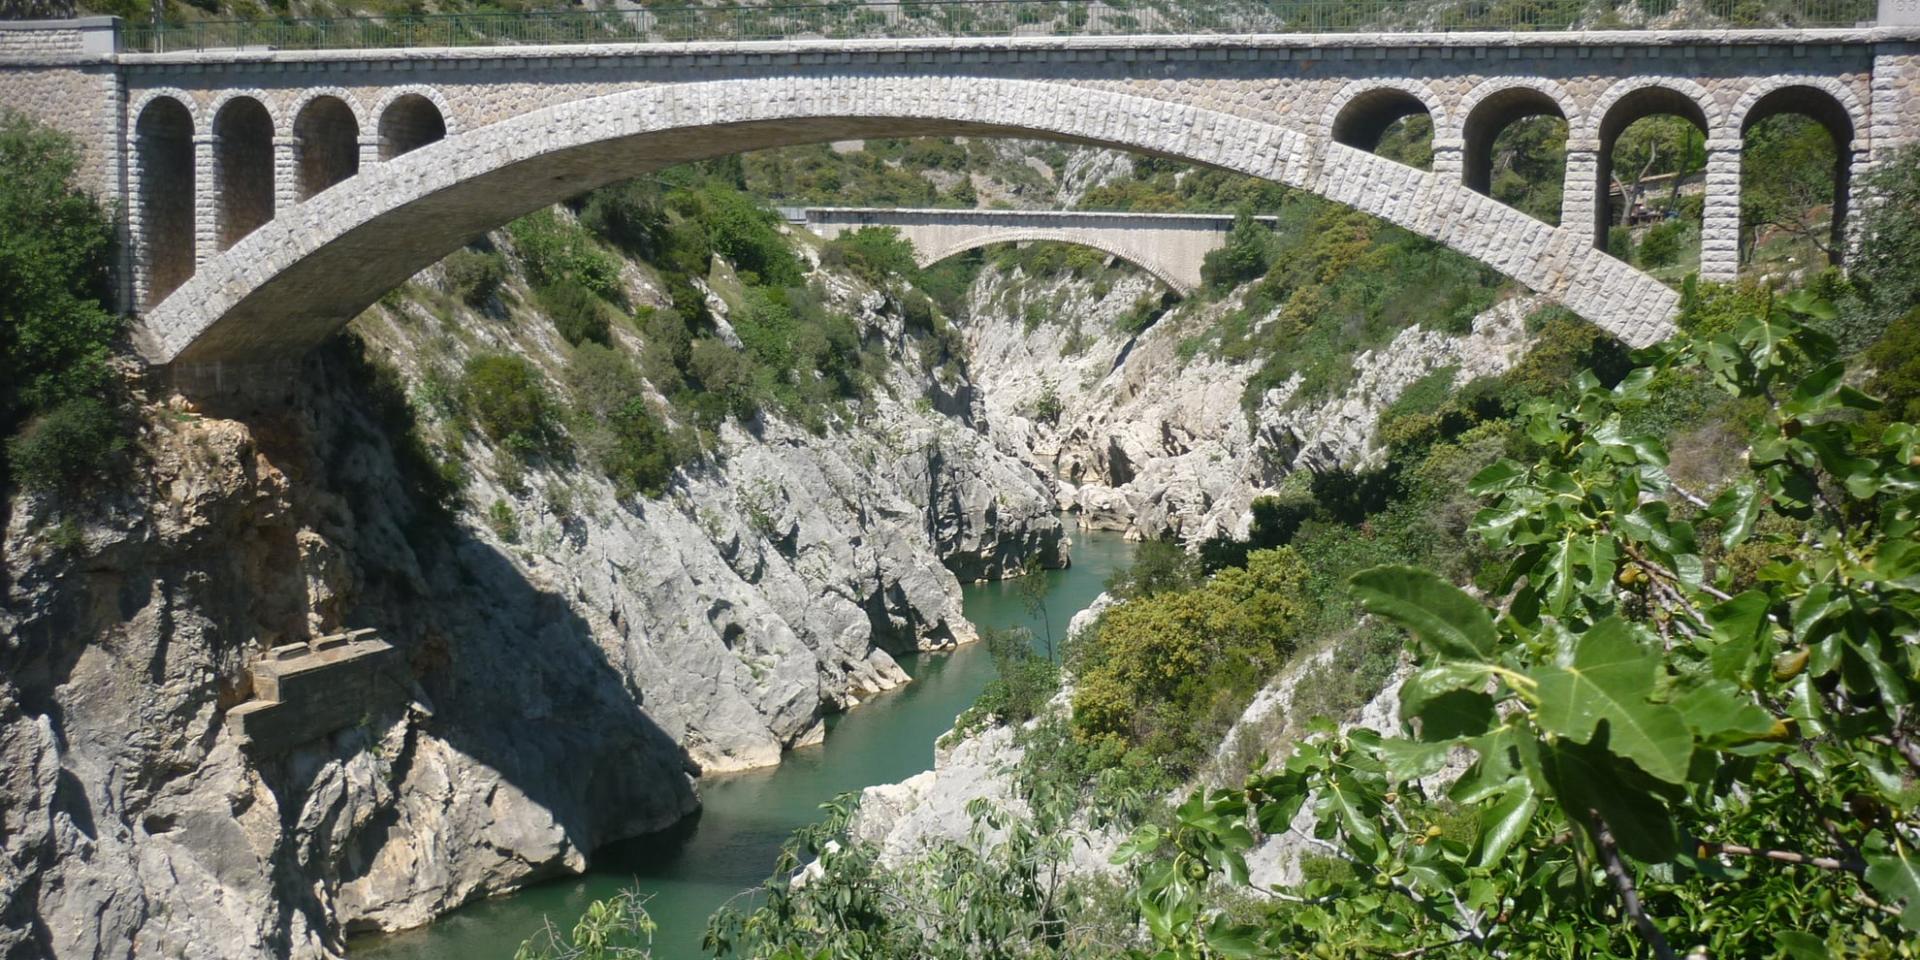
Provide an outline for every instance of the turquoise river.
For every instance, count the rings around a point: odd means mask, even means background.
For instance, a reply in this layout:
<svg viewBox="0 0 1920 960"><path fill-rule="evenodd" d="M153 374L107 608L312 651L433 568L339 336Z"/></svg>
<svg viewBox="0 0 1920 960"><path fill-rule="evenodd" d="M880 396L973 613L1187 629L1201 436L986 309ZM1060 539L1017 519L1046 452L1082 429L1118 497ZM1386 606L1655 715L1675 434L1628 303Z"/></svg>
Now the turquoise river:
<svg viewBox="0 0 1920 960"><path fill-rule="evenodd" d="M782 843L797 829L819 819L823 802L870 785L903 780L932 767L933 743L991 679L994 670L983 644L952 652L902 658L902 665L915 681L831 720L825 745L792 751L781 765L767 770L703 778L699 787L704 809L695 817L667 832L598 850L588 874L539 885L509 896L468 905L423 929L350 944L353 960L511 960L519 944L547 918L567 929L590 902L632 886L649 895L648 909L660 926L652 955L659 960L690 960L704 955L699 946L708 916L726 901L760 885L770 873ZM1011 581L964 586L965 614L981 628L1028 627L1038 636L1050 627L1055 637L1063 637L1069 619L1098 596L1111 573L1129 563L1133 549L1116 533L1078 531L1069 569L1046 572L1045 618L1030 615Z"/></svg>

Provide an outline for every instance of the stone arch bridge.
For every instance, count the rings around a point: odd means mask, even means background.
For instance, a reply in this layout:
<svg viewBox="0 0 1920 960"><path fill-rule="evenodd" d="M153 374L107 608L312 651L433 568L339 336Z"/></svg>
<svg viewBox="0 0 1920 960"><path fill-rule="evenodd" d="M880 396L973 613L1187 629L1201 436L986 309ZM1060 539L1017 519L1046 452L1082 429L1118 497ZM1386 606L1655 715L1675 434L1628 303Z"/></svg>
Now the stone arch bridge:
<svg viewBox="0 0 1920 960"><path fill-rule="evenodd" d="M1116 256L1142 269L1183 295L1202 285L1201 266L1207 253L1222 248L1235 219L1232 215L1205 214L1197 215L1118 212L962 209L806 207L789 211L788 220L828 240L862 227L892 227L913 244L918 265L923 267L965 252L1001 242L1056 241L1089 247ZM1271 226L1274 217L1256 218Z"/></svg>
<svg viewBox="0 0 1920 960"><path fill-rule="evenodd" d="M1835 137L1842 186L1900 145L1920 139L1920 27L1787 30L1222 36L946 38L293 51L254 48L147 54L122 49L116 20L0 24L0 101L70 130L84 148L86 176L122 212L127 240L121 297L139 316L139 346L152 362L195 370L293 357L333 332L388 290L484 231L567 196L679 162L793 143L914 135L1021 136L1098 145L1191 161L1278 181L1371 213L1475 257L1638 345L1668 333L1678 298L1668 287L1597 250L1609 216L1603 178L1616 137L1637 118L1679 114L1704 132L1707 157L1702 274L1730 278L1737 267L1741 135L1753 122L1785 111L1811 115ZM1561 223L1551 226L1486 197L1492 141L1509 122L1539 113L1564 117L1569 130ZM1430 173L1370 153L1392 120L1423 111L1433 119L1435 159Z"/></svg>

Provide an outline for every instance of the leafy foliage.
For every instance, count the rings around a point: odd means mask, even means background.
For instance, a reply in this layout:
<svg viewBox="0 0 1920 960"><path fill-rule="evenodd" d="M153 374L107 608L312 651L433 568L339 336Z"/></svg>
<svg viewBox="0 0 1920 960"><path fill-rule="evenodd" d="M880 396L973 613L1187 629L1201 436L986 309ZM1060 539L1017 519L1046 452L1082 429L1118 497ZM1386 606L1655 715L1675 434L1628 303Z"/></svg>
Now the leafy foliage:
<svg viewBox="0 0 1920 960"><path fill-rule="evenodd" d="M450 292L468 306L477 308L483 306L493 298L504 280L506 270L498 252L463 249L450 255L443 262Z"/></svg>
<svg viewBox="0 0 1920 960"><path fill-rule="evenodd" d="M111 456L126 446L125 430L116 411L101 401L87 396L64 401L28 423L21 433L7 441L7 454L14 474L27 488L45 491L63 489L90 479L100 479L111 466Z"/></svg>
<svg viewBox="0 0 1920 960"><path fill-rule="evenodd" d="M611 255L594 243L591 235L574 223L565 222L553 209L543 209L514 221L506 228L525 264L529 278L537 287L572 282L600 296L614 298L621 296L618 266Z"/></svg>
<svg viewBox="0 0 1920 960"><path fill-rule="evenodd" d="M1245 211L1236 216L1223 248L1207 253L1203 261L1201 271L1203 280L1208 287L1216 291L1226 290L1265 274L1273 260L1271 232Z"/></svg>
<svg viewBox="0 0 1920 960"><path fill-rule="evenodd" d="M505 354L481 354L469 358L464 366L460 387L465 407L486 436L522 456L554 453L564 449L565 438L559 427L560 409L550 395L541 372L521 356Z"/></svg>
<svg viewBox="0 0 1920 960"><path fill-rule="evenodd" d="M1197 587L1144 593L1106 613L1098 628L1072 649L1067 660L1076 678L1073 705L1073 727L1082 737L1111 740L1163 759L1174 772L1190 770L1299 639L1296 630L1305 616L1306 569L1294 550L1284 548L1250 553L1245 566L1225 569ZM1138 576L1132 580L1143 590L1158 577Z"/></svg>
<svg viewBox="0 0 1920 960"><path fill-rule="evenodd" d="M896 228L869 226L846 232L829 241L823 250L822 261L825 265L844 268L875 285L883 285L896 277L913 278L918 272L912 243L903 237Z"/></svg>
<svg viewBox="0 0 1920 960"><path fill-rule="evenodd" d="M650 944L657 927L645 908L645 898L635 890L628 890L611 898L591 903L572 929L564 934L549 923L535 936L522 943L514 955L514 960L648 960L651 956Z"/></svg>
<svg viewBox="0 0 1920 960"><path fill-rule="evenodd" d="M1893 957L1920 927L1913 814L1920 749L1913 637L1920 622L1913 577L1920 568L1920 428L1863 426L1857 414L1878 404L1845 384L1829 338L1808 324L1832 309L1800 294L1723 332L1662 346L1612 388L1588 374L1568 402L1532 401L1524 415L1536 462L1498 461L1471 483L1490 503L1474 520L1475 531L1510 560L1493 609L1431 573L1401 565L1373 568L1352 581L1368 609L1412 634L1416 670L1400 694L1407 731L1386 738L1361 729L1312 741L1241 789L1195 795L1170 833L1141 832L1130 854L1153 864L1137 900L1163 956L1285 956L1303 948L1472 956L1495 950L1676 955L1675 942L1723 956L1838 952ZM1623 430L1622 408L1641 399L1662 372L1700 370L1731 396L1762 399L1770 410L1749 444L1748 470L1709 500L1682 496L1669 481L1664 444ZM1208 876L1239 880L1254 831L1278 831L1309 803L1316 843L1346 865L1297 891L1264 924L1238 924L1206 905ZM1477 761L1442 797L1428 795L1419 780L1461 747ZM1763 543L1769 565L1736 595L1727 555ZM1464 839L1434 825L1455 808L1476 826Z"/></svg>
<svg viewBox="0 0 1920 960"><path fill-rule="evenodd" d="M68 487L99 473L108 454L124 445L114 408L118 384L109 363L123 321L104 308L113 231L105 213L74 183L80 155L67 138L9 111L0 111L0 222L8 225L0 234L0 437L14 433L23 421L38 414L43 418L5 446L21 481L40 489Z"/></svg>

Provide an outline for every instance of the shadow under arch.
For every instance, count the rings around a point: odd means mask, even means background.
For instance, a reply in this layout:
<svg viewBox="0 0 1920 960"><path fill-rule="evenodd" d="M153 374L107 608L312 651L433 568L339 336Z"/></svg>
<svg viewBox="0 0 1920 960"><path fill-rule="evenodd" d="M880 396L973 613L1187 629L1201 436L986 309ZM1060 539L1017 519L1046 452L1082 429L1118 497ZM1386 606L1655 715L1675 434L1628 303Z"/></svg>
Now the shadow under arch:
<svg viewBox="0 0 1920 960"><path fill-rule="evenodd" d="M995 230L957 243L923 252L916 249L917 266L925 268L944 260L975 250L1002 244L1037 242L1056 242L1095 250L1118 258L1147 273L1182 296L1189 295L1198 285L1193 279L1180 277L1176 268L1143 251L1100 242L1065 231L1033 230Z"/></svg>
<svg viewBox="0 0 1920 960"><path fill-rule="evenodd" d="M1638 346L1668 335L1679 296L1654 279L1591 249L1588 242L1424 172L1270 123L1147 97L1044 81L875 75L854 77L729 80L645 87L552 106L449 137L374 168L290 211L211 262L144 319L141 346L150 360L162 364L248 363L303 353L399 284L483 232L526 213L593 188L679 163L777 146L862 138L960 134L1036 138L1110 147L1183 160L1277 181L1381 217L1488 264Z"/></svg>

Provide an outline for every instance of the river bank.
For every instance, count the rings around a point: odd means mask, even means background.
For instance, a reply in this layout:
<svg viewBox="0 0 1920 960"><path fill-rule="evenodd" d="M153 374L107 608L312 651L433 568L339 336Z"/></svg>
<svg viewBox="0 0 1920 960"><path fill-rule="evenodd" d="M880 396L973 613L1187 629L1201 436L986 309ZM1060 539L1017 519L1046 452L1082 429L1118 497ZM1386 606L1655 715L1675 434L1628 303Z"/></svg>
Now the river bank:
<svg viewBox="0 0 1920 960"><path fill-rule="evenodd" d="M795 830L820 818L819 805L842 793L906 779L933 766L933 743L993 676L993 666L984 645L973 644L951 652L905 656L900 663L914 681L830 720L825 744L794 749L778 767L707 777L700 782L703 810L667 831L598 850L588 873L467 906L422 929L350 943L355 960L506 960L545 918L566 927L593 901L634 885L652 898L647 907L661 926L654 953L664 960L698 957L707 917L725 901L757 886L770 873L781 843ZM1084 531L1076 535L1070 568L1039 573L1048 581L1044 617L1029 615L1011 580L963 586L964 615L981 629L1022 627L1063 637L1071 617L1098 596L1111 573L1129 563L1134 547L1112 531Z"/></svg>

